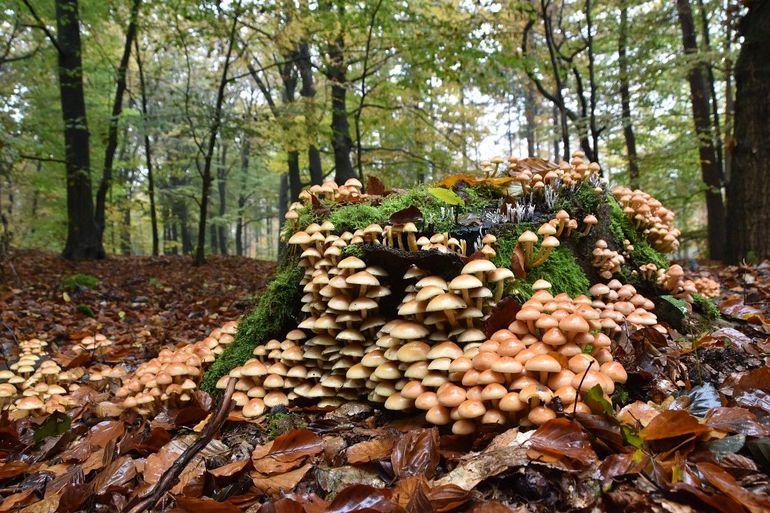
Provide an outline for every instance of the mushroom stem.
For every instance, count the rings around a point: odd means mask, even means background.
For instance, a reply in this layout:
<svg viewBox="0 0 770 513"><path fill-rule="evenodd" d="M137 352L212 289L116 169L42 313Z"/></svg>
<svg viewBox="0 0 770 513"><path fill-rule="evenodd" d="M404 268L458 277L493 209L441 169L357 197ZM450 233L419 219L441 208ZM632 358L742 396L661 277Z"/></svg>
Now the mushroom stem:
<svg viewBox="0 0 770 513"><path fill-rule="evenodd" d="M543 264L547 259L550 255L554 248L541 248L536 257L534 261L531 263L530 267L536 267Z"/></svg>
<svg viewBox="0 0 770 513"><path fill-rule="evenodd" d="M591 224L586 223L586 225L584 229L580 232L580 236L583 237L588 236L591 231L593 225Z"/></svg>
<svg viewBox="0 0 770 513"><path fill-rule="evenodd" d="M561 234L562 233L567 222L565 219L559 219L559 225L556 232L554 236L558 238Z"/></svg>
<svg viewBox="0 0 770 513"><path fill-rule="evenodd" d="M468 289L463 289L462 291L462 295L464 300L466 303L467 304L472 304L472 301L470 297Z"/></svg>
<svg viewBox="0 0 770 513"><path fill-rule="evenodd" d="M450 309L445 309L444 313L452 328L456 328L458 326L456 316L454 311ZM466 291L463 292L467 293Z"/></svg>
<svg viewBox="0 0 770 513"><path fill-rule="evenodd" d="M525 242L524 244L525 256L525 263L526 263L528 267L529 265L532 261L533 255L533 243L529 242Z"/></svg>
<svg viewBox="0 0 770 513"><path fill-rule="evenodd" d="M418 251L418 247L416 243L416 238L414 233L410 232L409 234L408 232L408 246L410 251Z"/></svg>
<svg viewBox="0 0 770 513"><path fill-rule="evenodd" d="M497 282L494 297L494 302L497 303L501 300L503 292L504 292L504 286L505 280L501 280Z"/></svg>

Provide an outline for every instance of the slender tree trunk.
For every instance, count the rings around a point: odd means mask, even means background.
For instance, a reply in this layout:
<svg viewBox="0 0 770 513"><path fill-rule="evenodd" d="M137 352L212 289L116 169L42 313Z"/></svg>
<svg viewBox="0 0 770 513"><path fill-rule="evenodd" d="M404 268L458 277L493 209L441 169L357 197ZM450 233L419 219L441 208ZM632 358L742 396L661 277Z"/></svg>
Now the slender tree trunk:
<svg viewBox="0 0 770 513"><path fill-rule="evenodd" d="M210 254L216 254L219 252L218 237L217 226L213 223L209 223L209 236Z"/></svg>
<svg viewBox="0 0 770 513"><path fill-rule="evenodd" d="M74 260L105 258L105 254L100 235L95 222L92 195L89 137L84 96L81 45L78 6L77 0L56 0L58 71L64 129L64 140L66 168L68 229L66 244L62 254L65 259Z"/></svg>
<svg viewBox="0 0 770 513"><path fill-rule="evenodd" d="M560 159L559 141L560 119L560 113L559 109L555 103L552 107L552 121L554 129L554 134L552 142L553 144L553 160L556 161Z"/></svg>
<svg viewBox="0 0 770 513"><path fill-rule="evenodd" d="M214 116L209 134L208 146L204 158L204 166L202 176L202 185L199 218L198 235L194 264L201 265L205 262L205 234L212 176L211 169L217 137L222 120L222 112L225 90L228 80L227 76L231 62L230 61L234 44L240 6L238 5L234 14L229 36L228 45L222 72L218 88Z"/></svg>
<svg viewBox="0 0 770 513"><path fill-rule="evenodd" d="M345 25L344 20L345 14L344 3L338 0L337 4L338 16L340 23L340 31L328 47L328 52L330 63L327 70L327 76L331 82L331 98L332 114L331 118L332 144L335 160L335 180L339 185L351 178L355 178L356 174L351 159L352 141L346 105L347 81L347 63L345 57Z"/></svg>
<svg viewBox="0 0 770 513"><path fill-rule="evenodd" d="M227 255L228 251L227 232L228 226L225 220L226 210L226 183L228 174L227 167L227 153L228 145L224 144L221 151L221 160L218 172L218 184L219 204L219 222L217 228L218 236L219 250L221 255Z"/></svg>
<svg viewBox="0 0 770 513"><path fill-rule="evenodd" d="M770 144L770 51L770 3L762 0L753 0L748 3L748 12L741 21L740 31L744 39L735 67L736 88L734 148L732 152L732 175L727 187L728 207L728 262L737 263L744 258L758 261L770 257Z"/></svg>
<svg viewBox="0 0 770 513"><path fill-rule="evenodd" d="M307 42L301 41L298 46L298 53L296 61L296 65L300 75L301 81L300 96L305 99L305 112L307 135L309 141L308 152L309 169L311 184L321 184L323 181L323 174L321 156L316 142L317 136L317 125L315 101L316 91L313 78L313 71L309 46Z"/></svg>
<svg viewBox="0 0 770 513"><path fill-rule="evenodd" d="M714 73L714 67L710 60L704 62L705 67L710 96L709 97L711 110L713 139L718 158L720 169L724 169L723 155L721 141L721 128L719 112L719 105L716 90L716 81ZM703 0L698 0L698 4L702 28L703 50L709 54L712 50L711 46L709 20L707 12Z"/></svg>
<svg viewBox="0 0 770 513"><path fill-rule="evenodd" d="M288 205L289 179L287 174L282 174L280 178L278 197L278 210L279 226L281 229L285 219L285 215L288 210ZM283 252L284 246L284 242L279 238L278 242L279 254ZM267 221L267 226L270 227L270 220ZM279 229L279 235L283 230Z"/></svg>
<svg viewBox="0 0 770 513"><path fill-rule="evenodd" d="M711 259L722 260L725 254L724 250L726 237L725 224L725 212L721 190L721 170L712 132L708 91L702 62L697 61L692 63L688 73L688 79L690 86L692 110L696 133L699 139L699 155L703 181L707 187L706 200L708 224L709 252ZM677 0L677 8L685 53L693 56L698 50L695 28L689 0Z"/></svg>
<svg viewBox="0 0 770 513"><path fill-rule="evenodd" d="M144 146L145 164L147 171L148 193L150 205L150 214L152 237L152 256L159 256L159 244L158 223L155 196L155 184L152 159L151 142L149 131L147 97L145 80L138 38L135 38L135 58L137 65L139 78L143 127L143 138Z"/></svg>
<svg viewBox="0 0 770 513"><path fill-rule="evenodd" d="M247 200L246 190L250 156L250 140L244 134L244 140L241 149L241 167L239 192L237 201L238 205L235 237L236 253L239 257L244 255L244 213Z"/></svg>
<svg viewBox="0 0 770 513"><path fill-rule="evenodd" d="M108 135L105 150L104 163L102 176L96 197L95 220L101 238L105 228L105 214L107 193L111 186L113 169L114 157L118 142L118 125L123 103L123 97L126 87L126 75L133 43L137 30L137 22L141 0L132 0L131 13L122 55L117 71L117 83L108 130Z"/></svg>
<svg viewBox="0 0 770 513"><path fill-rule="evenodd" d="M556 105L559 110L560 129L562 141L563 156L564 160L570 160L570 154L569 131L566 108L563 95L563 83L556 53L555 44L553 40L553 32L551 15L545 0L541 0L541 13L544 29L545 37L549 53L549 57L556 89Z"/></svg>
<svg viewBox="0 0 770 513"><path fill-rule="evenodd" d="M535 157L537 154L536 147L537 143L535 133L538 109L535 86L531 81L527 81L525 86L524 103L524 111L526 123L525 128L525 132L526 136L528 157Z"/></svg>
<svg viewBox="0 0 770 513"><path fill-rule="evenodd" d="M628 163L629 183L631 187L635 189L639 187L639 170L635 135L632 123L630 101L631 103L628 73L628 59L627 55L628 33L628 0L621 0L618 52L619 70L619 75L621 102L621 116L623 127L623 131L627 153Z"/></svg>

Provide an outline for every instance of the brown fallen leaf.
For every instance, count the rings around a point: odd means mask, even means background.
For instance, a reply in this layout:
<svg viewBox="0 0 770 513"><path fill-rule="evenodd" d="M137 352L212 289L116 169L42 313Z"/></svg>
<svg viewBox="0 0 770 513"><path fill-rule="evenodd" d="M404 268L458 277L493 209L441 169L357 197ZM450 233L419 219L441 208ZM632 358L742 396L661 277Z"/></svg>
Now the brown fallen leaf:
<svg viewBox="0 0 770 513"><path fill-rule="evenodd" d="M592 447L587 434L576 422L566 418L557 418L548 421L537 429L530 439L530 446L534 451L554 457L560 460L568 459L572 465L583 466L589 464L597 460L597 456Z"/></svg>
<svg viewBox="0 0 770 513"><path fill-rule="evenodd" d="M360 464L383 459L389 456L396 442L396 437L392 436L386 436L357 443L347 448L346 453L346 457L349 464Z"/></svg>
<svg viewBox="0 0 770 513"><path fill-rule="evenodd" d="M15 509L19 509L19 507L25 505L32 500L38 501L37 496L34 496L35 488L31 487L23 491L7 496L0 504L0 512L4 513L9 512Z"/></svg>
<svg viewBox="0 0 770 513"><path fill-rule="evenodd" d="M428 478L432 477L438 464L440 456L438 451L439 445L438 431L435 427L428 429L417 429L406 432L394 446L391 458L392 467L395 475L401 477L424 475Z"/></svg>
<svg viewBox="0 0 770 513"><path fill-rule="evenodd" d="M212 475L216 477L229 477L240 472L249 464L250 460L246 459L241 460L237 460L232 462L208 471Z"/></svg>
<svg viewBox="0 0 770 513"><path fill-rule="evenodd" d="M31 465L25 462L21 461L9 461L11 462L0 463L0 480L12 478L18 476L27 472L31 470Z"/></svg>
<svg viewBox="0 0 770 513"><path fill-rule="evenodd" d="M389 490L365 485L353 485L344 489L337 494L326 510L326 513L352 513L356 512L379 513L395 513L402 512L405 510L398 506L391 501L391 493Z"/></svg>
<svg viewBox="0 0 770 513"><path fill-rule="evenodd" d="M243 513L243 510L233 505L223 502L216 501L207 497L197 498L182 496L176 496L175 500L178 508L190 513Z"/></svg>
<svg viewBox="0 0 770 513"><path fill-rule="evenodd" d="M131 481L137 474L136 466L133 460L128 456L124 456L114 461L95 477L92 483L92 490L95 495L101 495L107 493L111 487L119 487Z"/></svg>
<svg viewBox="0 0 770 513"><path fill-rule="evenodd" d="M276 496L282 493L292 491L310 469L313 466L309 463L297 469L285 473L272 476L266 476L255 471L251 472L252 481L257 489L269 496Z"/></svg>
<svg viewBox="0 0 770 513"><path fill-rule="evenodd" d="M749 409L738 407L719 407L709 411L705 419L706 425L716 429L732 433L740 433L748 436L761 437L770 435L770 428L758 422L756 417Z"/></svg>
<svg viewBox="0 0 770 513"><path fill-rule="evenodd" d="M278 437L273 441L272 446L268 453L271 458L281 462L288 462L320 453L323 449L323 441L318 435L306 429L294 429Z"/></svg>
<svg viewBox="0 0 770 513"><path fill-rule="evenodd" d="M427 495L433 509L437 513L446 513L457 509L471 499L470 493L456 485L452 484L433 486Z"/></svg>
<svg viewBox="0 0 770 513"><path fill-rule="evenodd" d="M642 427L646 427L660 412L660 411L644 402L638 400L623 407L617 415L617 419L622 422L636 427L640 423Z"/></svg>
<svg viewBox="0 0 770 513"><path fill-rule="evenodd" d="M732 499L741 504L753 513L767 513L770 509L770 497L759 493L754 493L747 490L738 484L735 479L726 471L717 465L712 463L705 462L696 464L696 467L711 485Z"/></svg>
<svg viewBox="0 0 770 513"><path fill-rule="evenodd" d="M710 430L709 426L699 423L697 419L683 410L667 410L658 415L643 429L639 432L639 436L646 441L652 441L669 439L684 436L697 436Z"/></svg>
<svg viewBox="0 0 770 513"><path fill-rule="evenodd" d="M53 494L45 497L43 499L21 509L19 513L53 513L58 510L59 502L59 497L57 494Z"/></svg>

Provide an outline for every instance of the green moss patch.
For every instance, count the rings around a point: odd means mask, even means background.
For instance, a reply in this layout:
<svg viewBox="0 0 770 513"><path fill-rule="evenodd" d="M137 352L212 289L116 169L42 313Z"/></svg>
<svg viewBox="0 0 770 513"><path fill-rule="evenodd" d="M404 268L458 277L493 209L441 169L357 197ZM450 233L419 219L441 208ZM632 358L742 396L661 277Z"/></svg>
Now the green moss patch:
<svg viewBox="0 0 770 513"><path fill-rule="evenodd" d="M301 302L302 290L299 283L303 275L303 269L298 266L295 259L289 259L275 275L265 290L260 296L254 309L244 316L239 323L235 339L213 363L202 380L201 389L213 395L217 394L216 384L220 377L226 374L235 367L242 364L251 357L255 346L272 338L281 337L288 329L290 323L295 321Z"/></svg>
<svg viewBox="0 0 770 513"><path fill-rule="evenodd" d="M596 214L599 208L600 201L607 195L605 192L598 192L588 183L582 182L573 193L562 192L554 207L554 211L564 210L570 213L571 217L580 219L588 214Z"/></svg>
<svg viewBox="0 0 770 513"><path fill-rule="evenodd" d="M76 274L64 277L60 281L60 288L63 290L72 292L80 288L85 288L92 289L99 285L100 281L97 277L86 274L78 273Z"/></svg>
<svg viewBox="0 0 770 513"><path fill-rule="evenodd" d="M714 321L721 318L721 313L715 301L701 294L694 294L692 295L694 307L704 315L708 320Z"/></svg>
<svg viewBox="0 0 770 513"><path fill-rule="evenodd" d="M344 231L354 231L358 229L363 229L373 223L381 222L382 218L379 209L367 204L355 204L353 205L346 205L332 211L330 215L330 220L335 226L337 232L340 233Z"/></svg>

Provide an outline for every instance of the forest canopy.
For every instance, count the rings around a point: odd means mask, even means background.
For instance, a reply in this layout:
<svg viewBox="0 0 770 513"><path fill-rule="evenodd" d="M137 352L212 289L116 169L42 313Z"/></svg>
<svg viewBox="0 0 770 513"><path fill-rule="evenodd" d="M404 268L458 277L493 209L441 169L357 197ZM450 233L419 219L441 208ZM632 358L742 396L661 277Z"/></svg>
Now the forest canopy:
<svg viewBox="0 0 770 513"><path fill-rule="evenodd" d="M332 179L379 177L390 186L406 188L460 172L474 172L495 155L540 156L557 162L578 148L599 164L610 183L644 188L675 211L683 235L680 256L725 256L724 186L731 173L736 80L735 64L742 41L740 21L767 15L760 2L736 3L709 0L647 1L555 1L407 2L394 0L294 2L108 0L9 0L0 14L0 200L3 249L33 247L62 251L69 258L100 257L106 254L195 253L197 261L215 253L275 257L278 246L279 220L303 187ZM741 246L740 257L765 255ZM754 29L754 40L768 36Z"/></svg>

